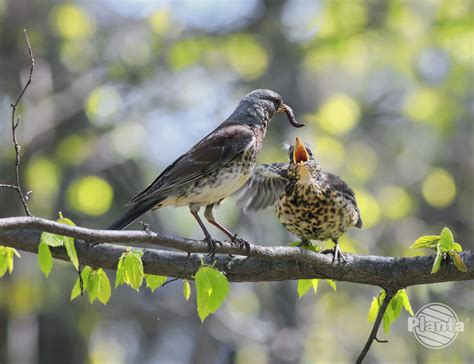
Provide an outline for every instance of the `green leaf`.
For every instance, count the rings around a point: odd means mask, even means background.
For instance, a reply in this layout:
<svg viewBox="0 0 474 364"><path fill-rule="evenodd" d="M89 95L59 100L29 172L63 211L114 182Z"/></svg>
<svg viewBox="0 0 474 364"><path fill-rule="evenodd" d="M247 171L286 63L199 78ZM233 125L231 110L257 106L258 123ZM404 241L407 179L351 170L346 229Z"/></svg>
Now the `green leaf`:
<svg viewBox="0 0 474 364"><path fill-rule="evenodd" d="M297 283L297 292L300 299L308 292L313 285L312 280L313 279L299 279Z"/></svg>
<svg viewBox="0 0 474 364"><path fill-rule="evenodd" d="M426 235L418 238L410 247L411 248L425 248L436 249L440 236L436 235Z"/></svg>
<svg viewBox="0 0 474 364"><path fill-rule="evenodd" d="M439 245L445 253L446 252L452 250L454 245L454 238L452 233L450 229L446 227L444 227L440 235Z"/></svg>
<svg viewBox="0 0 474 364"><path fill-rule="evenodd" d="M116 288L120 285L124 284L125 276L125 272L124 268L123 261L127 253L123 253L119 259L116 272L115 283L115 288Z"/></svg>
<svg viewBox="0 0 474 364"><path fill-rule="evenodd" d="M123 261L124 270L125 274L124 277L124 282L133 288L138 291L143 282L144 276L143 263L141 259L143 252L134 250L130 250L126 255Z"/></svg>
<svg viewBox="0 0 474 364"><path fill-rule="evenodd" d="M332 288L334 292L337 292L337 288L336 283L335 281L330 279L326 279L326 283Z"/></svg>
<svg viewBox="0 0 474 364"><path fill-rule="evenodd" d="M70 219L63 216L61 211L59 211L59 220L58 218L57 222L68 225L72 226L76 226L76 224Z"/></svg>
<svg viewBox="0 0 474 364"><path fill-rule="evenodd" d="M96 273L98 277L98 284L97 295L98 299L101 303L105 305L107 303L111 296L111 289L110 282L106 273L106 272L99 268Z"/></svg>
<svg viewBox="0 0 474 364"><path fill-rule="evenodd" d="M7 272L8 268L8 255L6 250L7 248L3 246L0 246L0 277L3 277L6 272Z"/></svg>
<svg viewBox="0 0 474 364"><path fill-rule="evenodd" d="M48 277L50 272L51 272L53 265L53 260L51 252L49 246L44 242L42 240L38 246L38 261L40 269L44 274L47 278Z"/></svg>
<svg viewBox="0 0 474 364"><path fill-rule="evenodd" d="M87 282L87 289L89 296L89 300L91 304L97 299L99 290L100 281L100 277L97 271L92 271L89 276L89 278Z"/></svg>
<svg viewBox="0 0 474 364"><path fill-rule="evenodd" d="M467 273L467 267L462 259L462 258L457 252L453 252L452 255L454 263L458 270L462 271Z"/></svg>
<svg viewBox="0 0 474 364"><path fill-rule="evenodd" d="M77 278L73 287L71 291L70 299L71 301L78 297L81 293L80 287L80 283L79 278Z"/></svg>
<svg viewBox="0 0 474 364"><path fill-rule="evenodd" d="M414 313L412 309L406 289L403 289L398 292L402 300L403 306L405 310L413 316L414 316Z"/></svg>
<svg viewBox="0 0 474 364"><path fill-rule="evenodd" d="M183 280L183 295L187 302L189 300L191 293L191 288L190 284L188 280Z"/></svg>
<svg viewBox="0 0 474 364"><path fill-rule="evenodd" d="M163 285L167 278L166 276L147 274L145 274L146 287L150 289L152 293L156 290L155 289Z"/></svg>
<svg viewBox="0 0 474 364"><path fill-rule="evenodd" d="M390 303L390 304L392 307L393 317L393 321L395 321L399 316L403 307L403 299L400 295L399 292L401 291L398 291L392 299Z"/></svg>
<svg viewBox="0 0 474 364"><path fill-rule="evenodd" d="M215 312L222 304L229 291L229 284L227 279L223 273L213 267L205 266L201 266L195 276L195 277L197 308L198 314L202 322L211 314Z"/></svg>
<svg viewBox="0 0 474 364"><path fill-rule="evenodd" d="M41 232L40 242L43 242L49 246L54 247L64 246L64 239L65 237L60 235L54 234L47 232Z"/></svg>
<svg viewBox="0 0 474 364"><path fill-rule="evenodd" d="M88 266L86 266L81 270L81 275L83 283L83 288L86 293L88 290L87 284L89 279L89 276L92 270L92 268ZM71 292L71 296L70 299L71 301L78 297L81 293L80 284L79 278L77 278Z"/></svg>
<svg viewBox="0 0 474 364"><path fill-rule="evenodd" d="M301 241L296 241L289 244L289 246L295 247L299 247L303 249L309 250L314 252L318 252L321 250L320 246L319 246L315 244L300 245L301 243Z"/></svg>
<svg viewBox="0 0 474 364"><path fill-rule="evenodd" d="M453 246L453 250L456 252L462 252L463 249L461 245L457 243L454 243Z"/></svg>
<svg viewBox="0 0 474 364"><path fill-rule="evenodd" d="M385 333L388 334L390 331L390 327L391 325L394 321L395 320L394 315L393 308L391 304L390 303L387 307L387 308L383 317L383 325Z"/></svg>
<svg viewBox="0 0 474 364"><path fill-rule="evenodd" d="M67 254L74 267L78 270L79 270L79 263L75 246L74 241L74 239L70 237L64 237L64 245L66 249Z"/></svg>
<svg viewBox="0 0 474 364"><path fill-rule="evenodd" d="M441 263L443 259L443 255L444 255L441 248L439 247L437 250L437 252L433 265L431 273L432 274L437 273L440 268Z"/></svg>
<svg viewBox="0 0 474 364"><path fill-rule="evenodd" d="M298 247L301 243L301 241L299 240L297 241L295 241L288 244L290 246L294 247Z"/></svg>
<svg viewBox="0 0 474 364"><path fill-rule="evenodd" d="M317 292L319 283L319 279L312 279L312 285L315 295Z"/></svg>
<svg viewBox="0 0 474 364"><path fill-rule="evenodd" d="M21 256L17 250L13 248L8 248L10 249L11 249L11 250L14 254L15 255L19 258L21 257Z"/></svg>
<svg viewBox="0 0 474 364"><path fill-rule="evenodd" d="M368 313L368 323L372 323L376 321L375 320L380 309L380 306L378 296L374 296Z"/></svg>

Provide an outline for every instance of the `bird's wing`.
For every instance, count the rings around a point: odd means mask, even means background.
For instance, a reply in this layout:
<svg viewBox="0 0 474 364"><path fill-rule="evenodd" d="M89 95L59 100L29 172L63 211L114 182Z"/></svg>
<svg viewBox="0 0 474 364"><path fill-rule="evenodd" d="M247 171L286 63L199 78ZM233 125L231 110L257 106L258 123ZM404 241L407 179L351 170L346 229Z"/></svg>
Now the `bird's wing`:
<svg viewBox="0 0 474 364"><path fill-rule="evenodd" d="M130 201L128 205L133 205L154 199L162 199L172 193L178 193L185 190L188 186L200 178L227 164L238 156L255 142L255 135L251 129L245 125L222 125L205 137L192 148L164 170L155 180L150 186Z"/></svg>
<svg viewBox="0 0 474 364"><path fill-rule="evenodd" d="M279 196L284 190L289 181L287 176L288 164L282 163L275 163L273 164L265 164L257 166L248 182L246 184L237 201L237 206L242 207L246 213L249 210L255 210L262 209L275 204Z"/></svg>
<svg viewBox="0 0 474 364"><path fill-rule="evenodd" d="M338 176L331 173L325 172L321 172L321 178L326 180L333 188L343 193L344 197L351 202L357 213L357 220L354 225L359 228L362 228L363 223L361 217L360 211L357 205L355 194L351 188Z"/></svg>

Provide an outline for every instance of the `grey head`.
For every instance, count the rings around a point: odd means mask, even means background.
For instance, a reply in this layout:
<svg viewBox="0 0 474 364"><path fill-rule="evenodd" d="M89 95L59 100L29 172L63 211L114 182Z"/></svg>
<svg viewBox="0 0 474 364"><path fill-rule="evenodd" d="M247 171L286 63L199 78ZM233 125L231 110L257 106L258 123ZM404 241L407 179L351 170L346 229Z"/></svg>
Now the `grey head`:
<svg viewBox="0 0 474 364"><path fill-rule="evenodd" d="M247 94L241 101L234 111L224 123L235 123L235 122L247 124L251 126L255 126L266 127L273 116L277 113L285 112L291 125L298 128L305 125L296 121L292 109L283 103L281 96L276 92L266 89L258 89Z"/></svg>

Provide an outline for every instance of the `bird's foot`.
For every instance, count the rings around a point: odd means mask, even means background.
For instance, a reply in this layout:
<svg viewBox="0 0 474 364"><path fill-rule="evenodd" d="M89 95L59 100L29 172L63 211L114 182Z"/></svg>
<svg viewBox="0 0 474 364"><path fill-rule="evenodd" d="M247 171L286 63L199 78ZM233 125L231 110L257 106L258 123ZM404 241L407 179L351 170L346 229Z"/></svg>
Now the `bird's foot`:
<svg viewBox="0 0 474 364"><path fill-rule="evenodd" d="M96 246L104 244L102 243L104 242L94 241L86 241L90 247L96 247Z"/></svg>
<svg viewBox="0 0 474 364"><path fill-rule="evenodd" d="M209 255L210 259L213 259L216 253L216 247L218 243L222 246L222 243L214 239L209 235L207 235L203 240L207 242L208 246L208 257Z"/></svg>
<svg viewBox="0 0 474 364"><path fill-rule="evenodd" d="M250 254L250 243L244 239L240 238L237 237L237 234L236 234L232 237L231 242L231 244L237 245L241 249L245 248L249 256Z"/></svg>
<svg viewBox="0 0 474 364"><path fill-rule="evenodd" d="M339 246L340 245L335 245L333 249L328 249L323 251L322 253L325 254L329 254L329 253L333 254L332 264L334 264L336 259L339 261L337 262L343 261L344 263L347 261L343 253L340 251Z"/></svg>
<svg viewBox="0 0 474 364"><path fill-rule="evenodd" d="M146 232L149 236L150 234L151 236L152 232L150 228L150 225L149 224L142 221L139 222L142 224L142 231Z"/></svg>

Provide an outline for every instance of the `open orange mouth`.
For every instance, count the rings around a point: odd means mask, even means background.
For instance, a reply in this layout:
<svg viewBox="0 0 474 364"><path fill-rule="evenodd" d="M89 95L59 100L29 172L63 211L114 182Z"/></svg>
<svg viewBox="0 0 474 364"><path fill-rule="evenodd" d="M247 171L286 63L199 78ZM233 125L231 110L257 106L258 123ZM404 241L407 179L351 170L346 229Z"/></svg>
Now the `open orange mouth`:
<svg viewBox="0 0 474 364"><path fill-rule="evenodd" d="M298 137L297 136L295 143L293 151L293 159L294 163L298 164L303 163L309 160L309 154L306 149L304 145Z"/></svg>

